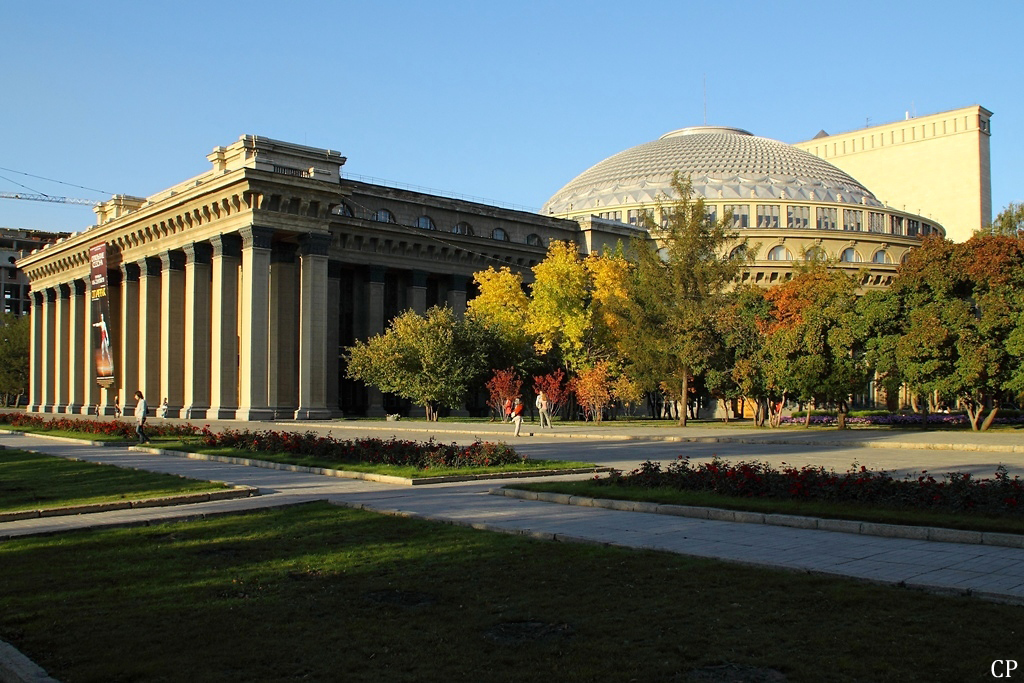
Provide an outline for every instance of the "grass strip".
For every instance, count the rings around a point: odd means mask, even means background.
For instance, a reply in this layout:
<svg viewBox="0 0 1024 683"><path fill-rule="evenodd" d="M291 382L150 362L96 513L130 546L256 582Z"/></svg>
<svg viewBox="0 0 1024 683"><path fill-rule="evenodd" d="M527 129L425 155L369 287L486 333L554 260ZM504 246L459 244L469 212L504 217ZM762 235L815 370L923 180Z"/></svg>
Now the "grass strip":
<svg viewBox="0 0 1024 683"><path fill-rule="evenodd" d="M991 661L1020 655L1022 608L827 577L760 569L663 553L546 542L317 504L298 508L171 525L14 540L0 544L0 634L61 681L179 681L185 671L190 682L349 681L648 681L727 680L688 677L693 671L724 664L781 672L789 682L988 680Z"/></svg>
<svg viewBox="0 0 1024 683"><path fill-rule="evenodd" d="M185 441L154 441L153 446L166 449L238 458L249 458L291 465L326 468L409 478L419 478L462 475L519 472L539 470L573 469L594 467L593 463L576 462L572 461L529 459L521 463L494 466L438 467L422 469L411 466L376 464L369 464L357 461L348 461L304 455L298 455L222 447L208 447Z"/></svg>
<svg viewBox="0 0 1024 683"><path fill-rule="evenodd" d="M957 514L908 509L898 509L861 505L812 501L798 501L728 496L705 492L681 490L667 487L655 488L604 485L592 480L538 483L516 483L513 488L542 492L564 493L586 497L717 508L773 514L783 514L915 526L925 526L978 531L1024 534L1024 520L1019 518L993 517L967 513Z"/></svg>
<svg viewBox="0 0 1024 683"><path fill-rule="evenodd" d="M148 472L39 454L18 450L0 450L0 511L7 512L169 496L225 489L226 484L189 479L174 475Z"/></svg>

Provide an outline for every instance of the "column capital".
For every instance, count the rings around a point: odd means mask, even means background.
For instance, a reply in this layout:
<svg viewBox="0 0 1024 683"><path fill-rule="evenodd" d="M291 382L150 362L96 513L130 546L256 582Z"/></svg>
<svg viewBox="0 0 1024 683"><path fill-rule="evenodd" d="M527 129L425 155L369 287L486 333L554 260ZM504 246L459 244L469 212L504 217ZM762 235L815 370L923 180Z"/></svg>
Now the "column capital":
<svg viewBox="0 0 1024 683"><path fill-rule="evenodd" d="M328 279L341 279L344 264L342 262L333 260L328 260Z"/></svg>
<svg viewBox="0 0 1024 683"><path fill-rule="evenodd" d="M304 235L300 238L301 253L304 255L327 256L331 242L331 235L328 233L313 233L311 232Z"/></svg>
<svg viewBox="0 0 1024 683"><path fill-rule="evenodd" d="M137 262L140 272L140 277L156 277L160 275L161 265L161 259L158 257L145 257Z"/></svg>
<svg viewBox="0 0 1024 683"><path fill-rule="evenodd" d="M39 291L32 291L31 294L32 301L35 306L40 306L43 304L44 296L43 292Z"/></svg>
<svg viewBox="0 0 1024 683"><path fill-rule="evenodd" d="M160 253L159 258L162 269L168 271L183 271L185 266L186 256L185 252L176 250L169 250Z"/></svg>
<svg viewBox="0 0 1024 683"><path fill-rule="evenodd" d="M48 288L44 290L45 294L45 299L46 303L53 303L56 301L57 297L56 291L52 288Z"/></svg>
<svg viewBox="0 0 1024 683"><path fill-rule="evenodd" d="M184 245L182 248L186 258L186 265L205 264L210 264L212 256L213 248L210 243L202 242L195 242Z"/></svg>
<svg viewBox="0 0 1024 683"><path fill-rule="evenodd" d="M57 291L60 299L66 300L70 298L70 287L68 283L61 283L57 285Z"/></svg>
<svg viewBox="0 0 1024 683"><path fill-rule="evenodd" d="M273 244L271 256L271 263L295 263L295 255L298 248L296 244L284 242L278 242Z"/></svg>
<svg viewBox="0 0 1024 683"><path fill-rule="evenodd" d="M75 279L71 284L72 289L71 292L71 296L76 297L85 295L87 289L85 281L80 279Z"/></svg>
<svg viewBox="0 0 1024 683"><path fill-rule="evenodd" d="M138 282L140 275L140 268L138 264L129 262L130 263L122 263L120 267L120 271L125 282Z"/></svg>
<svg viewBox="0 0 1024 683"><path fill-rule="evenodd" d="M240 258L242 243L240 236L236 234L222 234L210 237L210 242L212 246L213 257L227 257Z"/></svg>
<svg viewBox="0 0 1024 683"><path fill-rule="evenodd" d="M269 228L254 226L249 226L239 230L239 234L243 240L242 249L254 248L259 249L270 249L272 245L274 230Z"/></svg>

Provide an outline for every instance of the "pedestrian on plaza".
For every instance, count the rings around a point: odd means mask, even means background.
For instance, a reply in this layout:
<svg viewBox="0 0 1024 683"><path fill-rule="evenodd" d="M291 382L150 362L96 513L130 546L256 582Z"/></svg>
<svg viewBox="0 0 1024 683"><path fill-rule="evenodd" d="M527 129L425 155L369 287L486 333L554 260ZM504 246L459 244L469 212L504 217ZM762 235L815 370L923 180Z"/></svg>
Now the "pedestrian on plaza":
<svg viewBox="0 0 1024 683"><path fill-rule="evenodd" d="M116 399L113 404L113 408L114 414L115 419L120 419L122 415L121 409Z"/></svg>
<svg viewBox="0 0 1024 683"><path fill-rule="evenodd" d="M516 398L511 409L511 418L515 426L514 436L519 438L523 419L522 415L523 411L523 406L520 399Z"/></svg>
<svg viewBox="0 0 1024 683"><path fill-rule="evenodd" d="M513 400L510 396L504 404L501 418L502 422L511 421L512 417Z"/></svg>
<svg viewBox="0 0 1024 683"><path fill-rule="evenodd" d="M137 402L135 407L136 431L139 443L147 443L151 440L145 435L144 428L146 422L148 410L148 405L144 398L143 393L138 389L134 395Z"/></svg>
<svg viewBox="0 0 1024 683"><path fill-rule="evenodd" d="M169 408L168 403L168 399L165 397L160 407L159 412L159 417L163 418L167 418Z"/></svg>
<svg viewBox="0 0 1024 683"><path fill-rule="evenodd" d="M542 429L545 427L545 422L548 428L552 428L549 411L550 406L546 393L542 391L538 393L536 401L536 406L538 410L540 425Z"/></svg>

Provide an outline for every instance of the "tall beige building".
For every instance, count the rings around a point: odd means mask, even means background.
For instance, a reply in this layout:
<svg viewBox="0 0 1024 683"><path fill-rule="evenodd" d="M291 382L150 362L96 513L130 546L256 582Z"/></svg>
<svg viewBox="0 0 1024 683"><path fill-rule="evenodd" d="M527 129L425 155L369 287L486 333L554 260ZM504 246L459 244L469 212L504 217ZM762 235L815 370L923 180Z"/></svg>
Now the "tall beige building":
<svg viewBox="0 0 1024 683"><path fill-rule="evenodd" d="M885 204L898 210L920 214L944 226L947 236L954 241L966 241L976 231L989 224L992 219L990 162L991 112L977 104L968 107L861 129L833 135L821 133L813 139L793 145L828 161L871 189Z"/></svg>

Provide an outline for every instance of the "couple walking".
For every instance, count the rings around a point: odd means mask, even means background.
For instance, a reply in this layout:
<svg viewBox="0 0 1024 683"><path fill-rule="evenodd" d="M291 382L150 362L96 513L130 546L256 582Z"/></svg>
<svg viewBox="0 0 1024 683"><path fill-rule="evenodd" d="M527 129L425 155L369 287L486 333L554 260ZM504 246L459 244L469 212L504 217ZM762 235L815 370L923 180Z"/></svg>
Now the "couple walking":
<svg viewBox="0 0 1024 683"><path fill-rule="evenodd" d="M522 415L524 407L521 401L518 397L512 400L506 402L505 411L509 419L514 423L515 427L514 436L519 438L523 419ZM550 404L544 392L543 391L538 394L535 404L538 410L541 428L547 427L551 429L550 412Z"/></svg>

